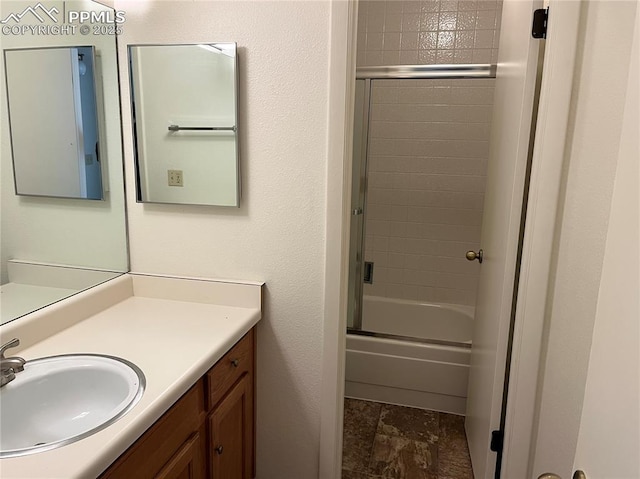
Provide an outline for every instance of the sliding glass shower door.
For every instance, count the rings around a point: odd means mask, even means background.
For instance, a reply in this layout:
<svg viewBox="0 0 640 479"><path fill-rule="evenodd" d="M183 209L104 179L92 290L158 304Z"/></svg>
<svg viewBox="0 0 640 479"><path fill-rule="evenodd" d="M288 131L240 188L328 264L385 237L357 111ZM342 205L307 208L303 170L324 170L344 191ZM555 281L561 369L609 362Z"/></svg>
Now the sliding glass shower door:
<svg viewBox="0 0 640 479"><path fill-rule="evenodd" d="M431 65L415 67L409 72L406 67L359 70L356 82L352 183L348 327L350 333L425 342L469 343L479 270L478 263L467 261L465 252L478 249L483 208L485 178L489 151L489 138L495 71L492 65Z"/></svg>
<svg viewBox="0 0 640 479"><path fill-rule="evenodd" d="M356 90L354 122L354 132L352 174L351 230L349 251L350 259L349 276L348 315L348 329L361 329L364 270L364 223L365 213L364 209L366 198L366 170L368 126L369 116L370 80L356 80Z"/></svg>

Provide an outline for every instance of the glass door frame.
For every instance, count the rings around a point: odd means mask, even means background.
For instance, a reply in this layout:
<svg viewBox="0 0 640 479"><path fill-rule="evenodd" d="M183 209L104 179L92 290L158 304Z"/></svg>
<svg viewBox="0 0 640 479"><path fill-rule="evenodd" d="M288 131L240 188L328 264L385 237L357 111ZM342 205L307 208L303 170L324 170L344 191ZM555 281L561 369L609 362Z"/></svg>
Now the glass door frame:
<svg viewBox="0 0 640 479"><path fill-rule="evenodd" d="M362 308L364 281L364 259L367 183L367 160L369 141L369 129L371 86L371 79L356 79L356 94L354 120L354 135L352 161L351 230L349 249L348 314L348 330L362 330Z"/></svg>

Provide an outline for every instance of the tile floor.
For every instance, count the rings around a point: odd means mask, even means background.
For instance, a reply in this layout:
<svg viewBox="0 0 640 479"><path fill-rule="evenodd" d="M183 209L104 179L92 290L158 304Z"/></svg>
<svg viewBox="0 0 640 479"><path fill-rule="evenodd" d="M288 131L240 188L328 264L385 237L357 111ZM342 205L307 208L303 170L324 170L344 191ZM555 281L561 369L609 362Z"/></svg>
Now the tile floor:
<svg viewBox="0 0 640 479"><path fill-rule="evenodd" d="M473 476L464 427L464 417L419 409L352 399L345 398L343 464L342 479L473 479Z"/></svg>

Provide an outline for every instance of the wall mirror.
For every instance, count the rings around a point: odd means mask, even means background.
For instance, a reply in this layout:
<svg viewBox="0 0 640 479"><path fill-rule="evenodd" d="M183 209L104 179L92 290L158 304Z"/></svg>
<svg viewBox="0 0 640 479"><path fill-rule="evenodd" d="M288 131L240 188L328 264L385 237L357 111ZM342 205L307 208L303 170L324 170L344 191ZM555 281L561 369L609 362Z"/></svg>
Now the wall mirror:
<svg viewBox="0 0 640 479"><path fill-rule="evenodd" d="M10 134L12 151L15 188L16 194L25 195L79 198L98 200L103 199L102 172L100 161L99 120L98 104L96 100L96 76L94 70L95 58L93 46L78 47L59 47L4 50L4 57Z"/></svg>
<svg viewBox="0 0 640 479"><path fill-rule="evenodd" d="M137 177L137 202L143 202L227 206L239 206L240 192L239 178L237 112L237 59L235 42L187 45L129 45L129 59L133 121Z"/></svg>
<svg viewBox="0 0 640 479"><path fill-rule="evenodd" d="M63 11L112 11L111 9L89 0L41 2L36 10L43 22L25 9L31 5L22 1L0 1L0 18L8 24L7 33L2 32L2 72L0 72L0 163L1 231L0 258L0 311L3 324L128 271L123 164L116 38L113 35L82 35L77 27L74 34L35 35L17 28L26 24L59 26L67 22ZM13 86L21 83L24 86L37 84L34 89L48 89L51 76L34 70L12 69L24 60L26 52L32 52L37 60L29 63L34 69L55 58L55 65L48 72L57 68L62 61L82 78L90 78L86 74L90 71L103 80L95 82L95 105L99 121L99 154L94 151L96 140L85 135L84 167L101 167L92 187L87 179L87 190L90 191L102 180L101 201L88 201L81 198L16 195L9 123L9 102L10 99L12 127L16 116L38 116L32 120L55 119L54 128L47 133L51 137L68 133L69 125L60 119L60 91L44 101L37 91L31 96L32 105L13 101ZM49 151L53 155L50 140L30 132L29 140L34 151ZM36 170L55 166L51 164L34 163L25 166L25 174L36 173ZM69 153L68 161L80 167L80 153L76 146ZM21 34L11 34L13 24ZM85 77L78 70L86 67Z"/></svg>

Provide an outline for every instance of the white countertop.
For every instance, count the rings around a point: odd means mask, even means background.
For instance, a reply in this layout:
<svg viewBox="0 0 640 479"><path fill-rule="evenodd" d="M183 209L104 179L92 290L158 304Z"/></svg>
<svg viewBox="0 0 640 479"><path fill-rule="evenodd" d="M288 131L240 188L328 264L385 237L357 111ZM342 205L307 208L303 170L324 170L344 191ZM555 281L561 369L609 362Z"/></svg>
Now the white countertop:
<svg viewBox="0 0 640 479"><path fill-rule="evenodd" d="M21 457L0 459L0 478L84 478L97 477L137 439L261 318L261 283L240 284L195 280L184 280L132 275L126 275L113 281L119 282L120 291L131 290L132 295L121 294L114 304L63 329L20 350L18 354L28 360L51 355L75 353L102 353L121 357L134 363L145 373L146 389L139 403L117 422L89 437L54 450ZM9 341L10 335L31 334L26 328L34 328L47 319L45 308L34 323L2 330L2 342ZM81 293L58 304L86 299ZM197 302L193 300L215 301L232 305Z"/></svg>

